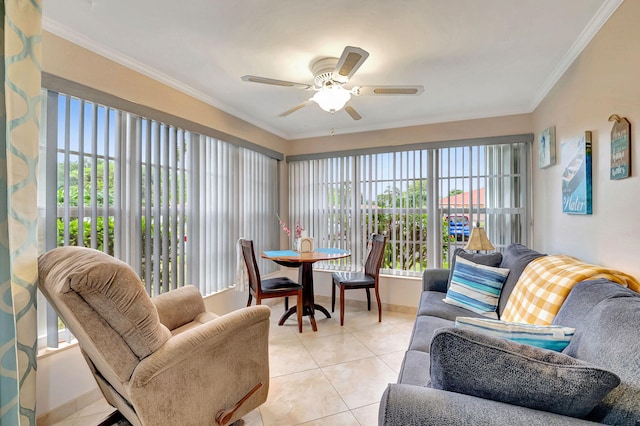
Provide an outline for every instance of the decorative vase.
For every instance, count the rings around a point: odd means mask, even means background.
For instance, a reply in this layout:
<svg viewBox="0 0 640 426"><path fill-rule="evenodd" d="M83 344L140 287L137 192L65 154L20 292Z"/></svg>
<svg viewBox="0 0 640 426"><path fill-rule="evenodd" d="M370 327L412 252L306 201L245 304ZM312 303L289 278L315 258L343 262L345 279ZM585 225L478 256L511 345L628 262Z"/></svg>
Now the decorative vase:
<svg viewBox="0 0 640 426"><path fill-rule="evenodd" d="M314 239L310 237L302 237L298 238L294 238L294 250L303 253L309 252L313 252L314 250Z"/></svg>

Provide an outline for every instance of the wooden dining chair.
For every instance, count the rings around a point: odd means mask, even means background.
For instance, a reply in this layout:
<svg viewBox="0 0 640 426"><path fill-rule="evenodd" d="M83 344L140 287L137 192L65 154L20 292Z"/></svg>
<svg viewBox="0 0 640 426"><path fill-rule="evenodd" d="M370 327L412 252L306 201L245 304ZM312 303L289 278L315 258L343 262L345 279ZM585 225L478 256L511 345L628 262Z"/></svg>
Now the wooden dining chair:
<svg viewBox="0 0 640 426"><path fill-rule="evenodd" d="M264 280L261 279L255 255L253 241L241 239L240 243L245 264L247 269L249 285L249 293L247 307L251 305L254 296L256 299L256 304L260 305L263 299L281 297L285 297L285 314L288 309L288 296L296 296L297 300L297 314L298 328L300 333L302 332L303 296L303 286L286 277L277 277ZM279 325L284 324L284 319L280 319Z"/></svg>
<svg viewBox="0 0 640 426"><path fill-rule="evenodd" d="M382 234L373 234L370 239L371 247L365 264L364 271L360 272L336 272L332 274L333 283L332 288L332 313L335 307L336 287L340 287L340 325L344 326L344 291L352 289L365 289L367 297L367 307L370 312L371 308L371 301L370 288L374 289L378 307L378 321L381 322L382 312L381 302L379 294L379 273L383 257L386 240L386 236Z"/></svg>

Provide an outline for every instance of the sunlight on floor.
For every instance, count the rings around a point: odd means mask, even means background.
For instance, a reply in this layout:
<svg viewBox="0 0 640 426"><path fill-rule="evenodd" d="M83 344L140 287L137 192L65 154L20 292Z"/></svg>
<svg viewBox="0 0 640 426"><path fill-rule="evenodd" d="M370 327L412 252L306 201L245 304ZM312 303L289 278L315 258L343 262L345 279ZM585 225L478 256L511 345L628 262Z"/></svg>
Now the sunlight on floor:
<svg viewBox="0 0 640 426"><path fill-rule="evenodd" d="M295 317L291 317L283 326L276 325L284 308L281 304L272 307L270 338L270 388L267 402L243 418L247 426L265 426L308 425L377 426L379 400L389 382L396 382L399 369L409 341L416 315L383 310L383 322L378 324L376 308L369 312L366 308L348 307L345 313L345 326L339 326L339 313L327 319L320 312L317 316L318 331L313 333L308 319L304 317L303 334L298 333ZM100 424L113 409L102 399L53 426L87 426Z"/></svg>

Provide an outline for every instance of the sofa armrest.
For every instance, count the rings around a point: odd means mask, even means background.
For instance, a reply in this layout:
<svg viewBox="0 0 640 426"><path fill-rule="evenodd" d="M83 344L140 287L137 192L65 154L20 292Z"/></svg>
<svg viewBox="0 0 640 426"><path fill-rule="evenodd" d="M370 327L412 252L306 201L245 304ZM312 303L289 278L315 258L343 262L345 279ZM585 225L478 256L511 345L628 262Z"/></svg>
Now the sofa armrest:
<svg viewBox="0 0 640 426"><path fill-rule="evenodd" d="M169 330L173 330L194 320L195 317L205 311L205 305L201 293L195 286L187 285L151 298L157 310L159 317L161 323L166 326Z"/></svg>
<svg viewBox="0 0 640 426"><path fill-rule="evenodd" d="M437 291L445 293L447 292L448 282L449 282L450 270L441 268L433 268L431 269L426 269L423 274L423 291Z"/></svg>
<svg viewBox="0 0 640 426"><path fill-rule="evenodd" d="M390 384L384 392L379 408L379 425L384 426L415 425L448 425L469 424L496 425L525 424L529 426L538 425L578 425L595 424L587 421L523 407L461 394L417 386L397 384Z"/></svg>
<svg viewBox="0 0 640 426"><path fill-rule="evenodd" d="M247 401L232 417L230 424L265 401L268 393L269 383L269 353L268 349L270 308L266 306L254 306L236 310L173 336L157 351L140 361L127 385L133 407L141 406L135 411L151 416L141 420L143 424L183 424L180 419L190 418L189 424L213 424L214 415L220 410L232 407L260 382L262 386Z"/></svg>

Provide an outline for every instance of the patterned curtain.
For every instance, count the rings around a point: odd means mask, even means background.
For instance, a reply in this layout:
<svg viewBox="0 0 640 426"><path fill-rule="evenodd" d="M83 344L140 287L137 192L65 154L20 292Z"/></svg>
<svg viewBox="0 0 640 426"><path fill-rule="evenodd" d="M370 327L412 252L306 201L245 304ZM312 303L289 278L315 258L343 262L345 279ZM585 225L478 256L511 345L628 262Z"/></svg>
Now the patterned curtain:
<svg viewBox="0 0 640 426"><path fill-rule="evenodd" d="M42 10L40 0L0 0L0 6L3 18L0 33L0 48L2 84L0 100L0 405L0 425L35 425L37 332L36 315L37 259L37 170L39 146L39 125L41 70L40 62Z"/></svg>

